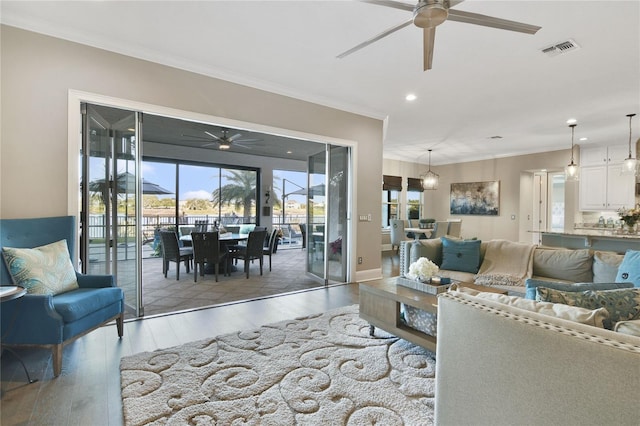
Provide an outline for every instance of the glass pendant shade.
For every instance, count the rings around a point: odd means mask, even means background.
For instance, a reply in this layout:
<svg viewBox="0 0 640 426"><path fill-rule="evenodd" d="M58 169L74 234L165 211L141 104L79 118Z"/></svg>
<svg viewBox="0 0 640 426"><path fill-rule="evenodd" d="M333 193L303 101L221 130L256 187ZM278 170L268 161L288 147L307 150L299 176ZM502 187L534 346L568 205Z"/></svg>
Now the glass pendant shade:
<svg viewBox="0 0 640 426"><path fill-rule="evenodd" d="M430 167L431 157L431 149L429 149L429 168L427 172L420 176L422 182L422 186L424 190L436 190L438 186L439 179L439 175L431 171Z"/></svg>
<svg viewBox="0 0 640 426"><path fill-rule="evenodd" d="M631 147L632 139L632 131L631 120L635 114L628 114L627 117L629 117L629 128L628 157L624 160L622 165L621 174L630 175L634 175L634 176L638 174L639 164L638 160L632 156L632 145Z"/></svg>
<svg viewBox="0 0 640 426"><path fill-rule="evenodd" d="M574 154L573 156L574 148L574 133L576 124L571 124L568 126L572 129L571 144L571 159L569 164L565 168L565 179L568 181L579 181L579 166L574 161Z"/></svg>

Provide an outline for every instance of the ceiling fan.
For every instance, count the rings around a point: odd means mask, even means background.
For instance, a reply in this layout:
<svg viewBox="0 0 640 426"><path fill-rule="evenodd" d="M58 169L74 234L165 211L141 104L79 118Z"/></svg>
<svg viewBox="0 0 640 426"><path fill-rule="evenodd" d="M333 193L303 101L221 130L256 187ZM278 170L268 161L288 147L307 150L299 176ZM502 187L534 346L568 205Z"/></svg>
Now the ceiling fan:
<svg viewBox="0 0 640 426"><path fill-rule="evenodd" d="M359 0L363 2L412 12L413 16L409 20L386 30L372 38L338 55L337 58L343 58L413 23L416 27L423 28L424 54L424 71L431 69L432 65L435 35L435 28L447 20L472 24L531 34L535 34L541 27L493 17L474 13L450 9L464 0L419 0L415 6L393 0Z"/></svg>
<svg viewBox="0 0 640 426"><path fill-rule="evenodd" d="M200 147L205 147L217 144L219 150L226 150L230 149L232 145L248 149L252 148L243 144L245 143L256 142L262 139L241 139L242 135L239 132L229 137L230 129L226 128L221 128L221 135L219 136L208 131L203 131L207 136L205 137L201 136L185 135L196 139L198 142L203 140L208 141L214 140L212 142L204 144Z"/></svg>

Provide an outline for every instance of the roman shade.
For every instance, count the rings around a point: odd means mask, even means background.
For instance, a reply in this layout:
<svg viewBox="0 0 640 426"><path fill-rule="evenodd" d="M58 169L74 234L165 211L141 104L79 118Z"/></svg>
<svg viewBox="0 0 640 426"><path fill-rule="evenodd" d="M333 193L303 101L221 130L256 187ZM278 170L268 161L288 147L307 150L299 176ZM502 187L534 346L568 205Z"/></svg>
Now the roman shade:
<svg viewBox="0 0 640 426"><path fill-rule="evenodd" d="M407 183L407 191L422 192L424 191L422 183L422 180L418 178L408 178Z"/></svg>
<svg viewBox="0 0 640 426"><path fill-rule="evenodd" d="M402 189L402 178L398 176L383 175L383 190L392 190L401 191Z"/></svg>

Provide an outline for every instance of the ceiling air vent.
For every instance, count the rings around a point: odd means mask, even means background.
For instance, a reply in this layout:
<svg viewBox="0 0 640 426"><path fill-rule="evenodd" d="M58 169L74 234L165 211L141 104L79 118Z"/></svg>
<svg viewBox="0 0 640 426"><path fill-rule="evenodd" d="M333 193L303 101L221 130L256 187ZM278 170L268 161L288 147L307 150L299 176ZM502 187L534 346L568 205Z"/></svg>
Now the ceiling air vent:
<svg viewBox="0 0 640 426"><path fill-rule="evenodd" d="M580 47L574 40L570 39L544 48L540 50L545 54L550 57L556 56L573 50L579 49Z"/></svg>

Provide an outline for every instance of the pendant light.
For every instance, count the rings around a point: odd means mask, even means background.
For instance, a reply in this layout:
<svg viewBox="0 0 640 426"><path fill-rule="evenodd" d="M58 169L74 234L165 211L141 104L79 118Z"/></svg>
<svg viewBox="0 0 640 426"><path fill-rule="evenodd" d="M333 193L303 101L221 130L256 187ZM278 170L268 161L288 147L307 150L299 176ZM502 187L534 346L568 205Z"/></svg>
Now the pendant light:
<svg viewBox="0 0 640 426"><path fill-rule="evenodd" d="M631 123L632 119L636 114L627 114L627 117L629 117L629 132L628 153L628 157L624 160L622 169L621 174L637 175L638 171L638 160L632 157L632 127Z"/></svg>
<svg viewBox="0 0 640 426"><path fill-rule="evenodd" d="M569 164L565 168L565 177L567 181L575 181L579 180L579 169L578 164L574 163L574 134L575 128L577 124L570 124L569 126L571 129L572 136L571 137L571 160Z"/></svg>
<svg viewBox="0 0 640 426"><path fill-rule="evenodd" d="M431 171L430 164L431 166L431 155L432 149L429 149L429 166L428 171L424 174L420 176L421 182L422 182L422 186L424 190L436 190L438 186L439 175Z"/></svg>

